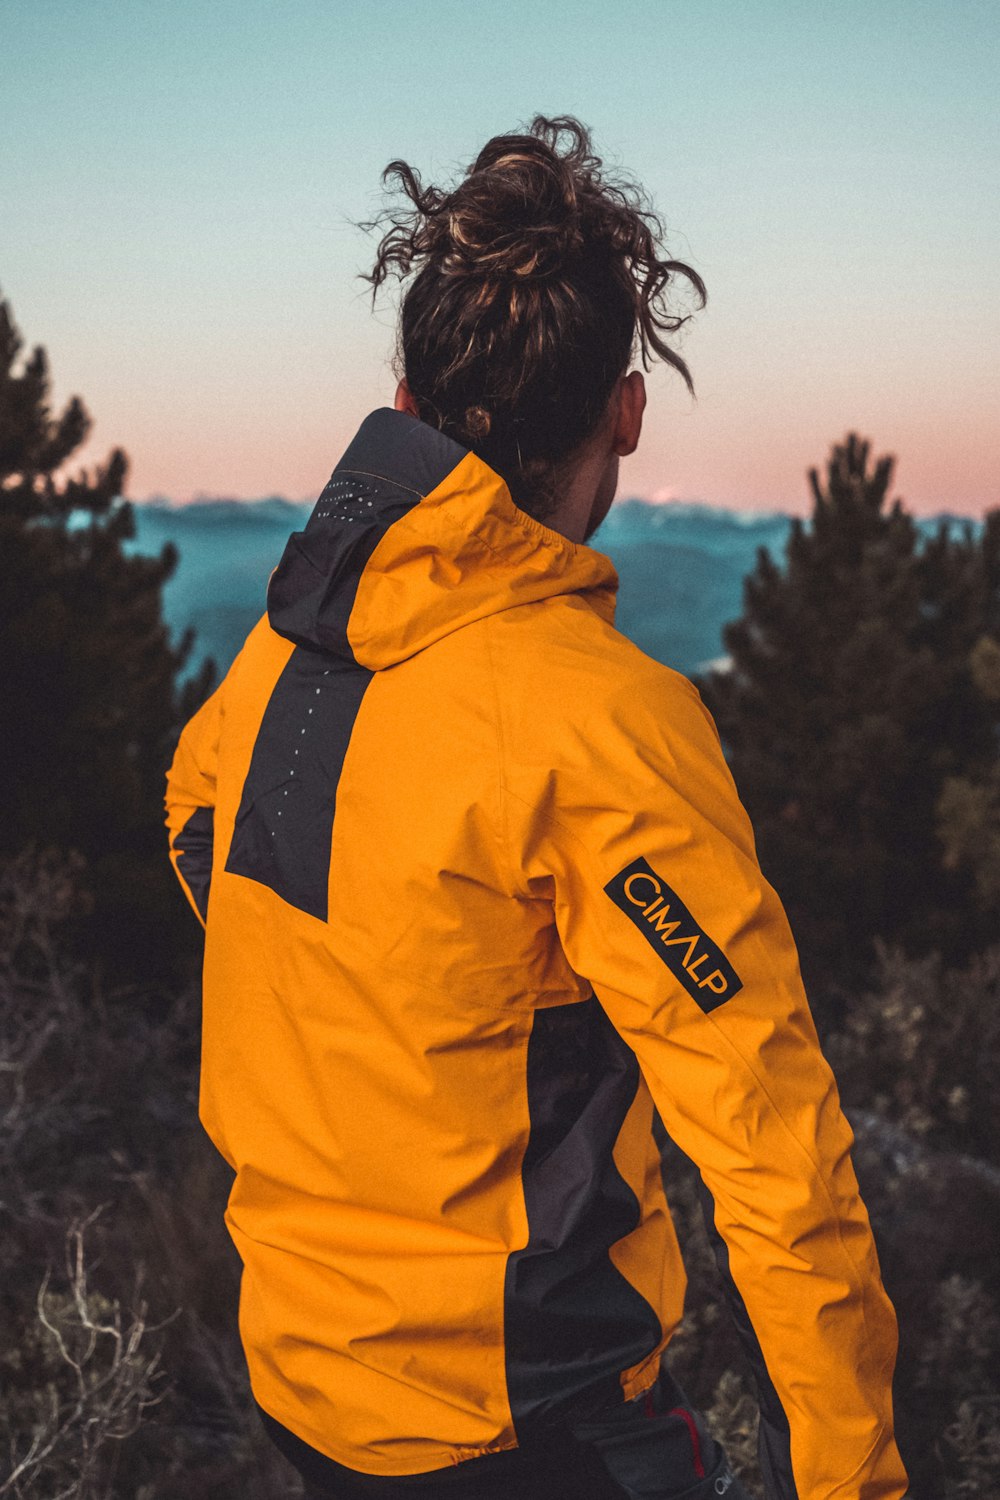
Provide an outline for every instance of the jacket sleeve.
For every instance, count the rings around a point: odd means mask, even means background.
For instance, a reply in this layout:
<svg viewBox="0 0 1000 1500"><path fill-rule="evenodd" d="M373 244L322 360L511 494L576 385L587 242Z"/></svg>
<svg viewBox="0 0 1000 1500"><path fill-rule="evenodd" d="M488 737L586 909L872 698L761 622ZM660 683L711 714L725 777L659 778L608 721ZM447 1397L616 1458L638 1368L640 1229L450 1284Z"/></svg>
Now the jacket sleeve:
<svg viewBox="0 0 1000 1500"><path fill-rule="evenodd" d="M596 717L584 711L540 798L526 795L528 782L510 767L509 831L527 881L523 895L551 899L559 938L573 970L588 981L616 1028L634 1051L666 1130L700 1171L703 1206L729 1304L753 1370L761 1414L759 1450L769 1500L900 1500L908 1482L894 1441L891 1386L897 1347L896 1316L882 1284L876 1249L850 1156L854 1138L820 1045L801 980L797 952L782 904L758 866L751 826L722 753L716 726L692 682L652 663Z"/></svg>
<svg viewBox="0 0 1000 1500"><path fill-rule="evenodd" d="M169 842L169 856L183 890L202 926L206 927L212 868L217 764L222 715L223 681L190 719L182 731L166 780L165 808Z"/></svg>

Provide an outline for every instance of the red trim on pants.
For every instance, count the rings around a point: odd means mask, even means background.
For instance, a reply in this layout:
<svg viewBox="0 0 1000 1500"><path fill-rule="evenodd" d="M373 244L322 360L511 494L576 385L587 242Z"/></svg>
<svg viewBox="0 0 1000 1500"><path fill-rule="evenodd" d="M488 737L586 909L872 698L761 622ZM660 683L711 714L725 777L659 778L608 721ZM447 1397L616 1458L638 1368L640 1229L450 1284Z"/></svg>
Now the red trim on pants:
<svg viewBox="0 0 1000 1500"><path fill-rule="evenodd" d="M698 1477L705 1477L705 1472L697 1430L691 1412L682 1407L675 1407L667 1415L680 1415L687 1425L692 1445L695 1472Z"/></svg>

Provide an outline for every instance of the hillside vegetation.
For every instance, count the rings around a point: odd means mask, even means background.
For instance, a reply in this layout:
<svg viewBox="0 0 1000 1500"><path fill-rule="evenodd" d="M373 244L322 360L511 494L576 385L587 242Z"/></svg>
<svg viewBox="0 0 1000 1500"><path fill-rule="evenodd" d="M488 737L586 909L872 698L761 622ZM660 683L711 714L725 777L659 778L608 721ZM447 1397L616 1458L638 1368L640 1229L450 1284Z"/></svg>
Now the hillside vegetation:
<svg viewBox="0 0 1000 1500"><path fill-rule="evenodd" d="M128 551L134 531L121 449L96 473L60 482L58 472L84 439L90 420L78 399L53 418L43 349L15 370L21 345L6 304L0 303L0 650L6 675L2 774L9 807L0 829L0 1496L23 1500L265 1500L299 1494L299 1482L262 1433L253 1414L236 1321L240 1265L222 1220L232 1176L197 1123L201 933L167 865L162 782L180 728L215 683L213 662L185 679L193 638L171 645L161 595L178 559L167 545L156 559ZM784 900L800 947L812 1008L856 1138L853 1157L901 1332L894 1393L898 1440L916 1500L990 1500L1000 1492L1000 788L1000 508L963 536L943 529L922 548L901 501L890 501L892 458L870 463L870 444L851 433L811 475L812 519L790 525L781 557L761 548L724 637L732 668L699 679L756 831L761 866ZM686 1320L670 1348L675 1373L710 1419L752 1492L759 1494L753 1389L721 1297L688 1163L664 1140L664 1175L691 1279Z"/></svg>

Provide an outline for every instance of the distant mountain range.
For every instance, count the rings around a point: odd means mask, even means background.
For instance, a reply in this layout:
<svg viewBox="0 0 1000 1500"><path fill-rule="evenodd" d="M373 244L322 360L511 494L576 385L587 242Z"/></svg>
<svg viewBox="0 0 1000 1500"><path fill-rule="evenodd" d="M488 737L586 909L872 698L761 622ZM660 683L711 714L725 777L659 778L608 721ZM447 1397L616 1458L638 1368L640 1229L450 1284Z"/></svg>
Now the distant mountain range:
<svg viewBox="0 0 1000 1500"><path fill-rule="evenodd" d="M766 547L781 564L792 517L782 513L745 512L691 502L626 499L616 502L590 544L611 558L621 578L615 624L644 651L689 676L713 663L723 664L722 626L742 613L742 581L755 565L758 547ZM175 640L187 625L194 625L197 639L186 671L193 672L206 655L214 658L221 679L264 609L268 575L279 560L289 533L304 526L314 504L275 497L259 500L201 500L180 506L161 500L134 504L137 537L125 545L130 552L157 554L167 540L175 542L181 557L176 571L164 589L164 612ZM954 529L970 522L945 514L916 520L925 535L945 521Z"/></svg>

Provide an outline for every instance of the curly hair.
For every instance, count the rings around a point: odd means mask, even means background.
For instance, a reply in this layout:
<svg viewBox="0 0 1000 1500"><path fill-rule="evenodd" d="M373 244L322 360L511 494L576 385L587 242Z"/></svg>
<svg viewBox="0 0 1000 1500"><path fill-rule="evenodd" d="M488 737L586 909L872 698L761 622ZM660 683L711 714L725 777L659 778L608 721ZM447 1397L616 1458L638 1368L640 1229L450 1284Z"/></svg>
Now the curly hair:
<svg viewBox="0 0 1000 1500"><path fill-rule="evenodd" d="M663 226L638 186L625 179L610 180L592 149L590 130L572 116L535 116L525 133L492 137L451 191L427 185L405 161L393 160L381 175L384 184L394 179L410 205L358 226L368 231L385 227L372 272L360 274L372 287L372 299L393 270L400 282L415 271L402 302L393 372L405 377L420 417L476 453L505 479L515 503L541 521L554 512L563 468L600 423L616 380L629 368L638 344L646 370L654 354L678 371L693 395L694 386L686 362L664 339L689 320L667 307L665 292L675 276L687 277L704 307L707 297L703 280L690 266L662 255Z"/></svg>

